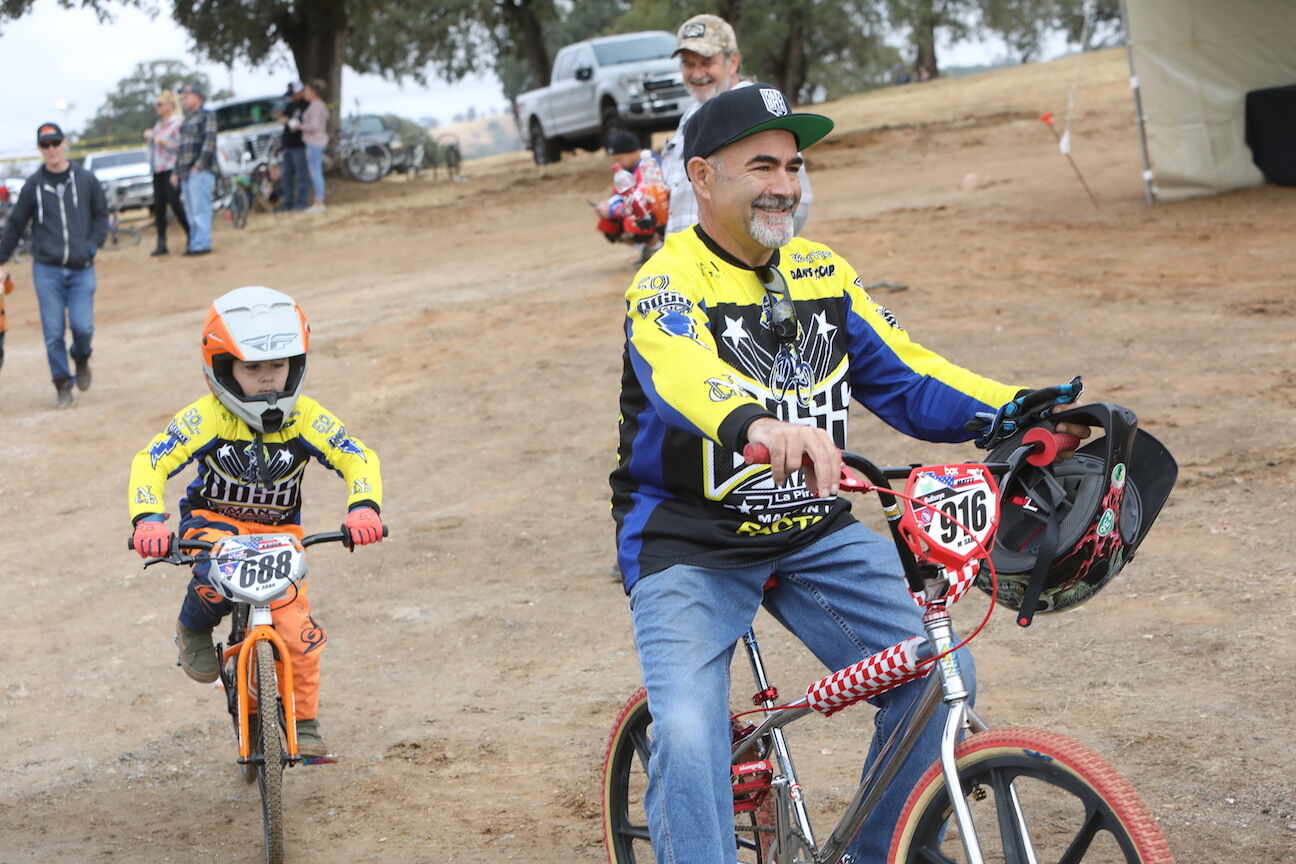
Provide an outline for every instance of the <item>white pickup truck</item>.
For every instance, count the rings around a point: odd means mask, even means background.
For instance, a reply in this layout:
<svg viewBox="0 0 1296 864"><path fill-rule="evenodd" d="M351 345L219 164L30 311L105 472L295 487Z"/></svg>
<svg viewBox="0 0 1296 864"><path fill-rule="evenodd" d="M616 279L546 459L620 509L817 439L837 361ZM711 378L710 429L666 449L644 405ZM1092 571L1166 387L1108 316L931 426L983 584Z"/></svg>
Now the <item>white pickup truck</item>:
<svg viewBox="0 0 1296 864"><path fill-rule="evenodd" d="M555 55L550 85L520 94L515 101L515 113L521 135L538 165L559 161L563 150L601 148L612 129L624 128L636 133L646 148L654 131L674 129L693 99L683 84L678 62L670 56L676 47L676 36L665 31L646 31L591 39L566 46Z"/></svg>

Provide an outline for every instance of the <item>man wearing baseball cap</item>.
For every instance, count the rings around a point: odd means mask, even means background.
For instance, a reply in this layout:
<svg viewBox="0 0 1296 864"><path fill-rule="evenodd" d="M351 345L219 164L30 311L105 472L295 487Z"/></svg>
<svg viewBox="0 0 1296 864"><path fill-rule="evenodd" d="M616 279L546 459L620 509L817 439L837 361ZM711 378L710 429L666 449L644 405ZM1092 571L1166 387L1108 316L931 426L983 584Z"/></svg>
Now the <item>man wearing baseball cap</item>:
<svg viewBox="0 0 1296 864"><path fill-rule="evenodd" d="M215 115L204 107L205 95L201 88L193 84L186 84L181 91L181 101L185 116L180 129L180 142L174 174L179 180L190 223L189 245L184 255L191 256L208 254L211 250L213 205L213 193L219 168L217 157L217 127Z"/></svg>
<svg viewBox="0 0 1296 864"><path fill-rule="evenodd" d="M26 180L0 234L0 283L10 276L6 265L26 227L31 224L33 268L32 279L39 305L49 367L56 392L56 408L71 407L73 384L83 392L91 386L90 358L94 328L94 297L96 290L95 255L108 234L108 213L104 190L94 175L68 160L66 139L60 127L53 122L40 124L35 137L44 164ZM71 329L72 343L69 351L64 334ZM69 354L76 371L69 370Z"/></svg>
<svg viewBox="0 0 1296 864"><path fill-rule="evenodd" d="M849 503L837 497L851 396L896 430L929 441L966 442L978 413L994 414L1021 394L1021 389L975 375L913 342L890 313L869 298L852 266L828 247L793 235L802 155L833 128L824 116L791 112L784 94L760 82L706 100L687 125L682 157L699 206L699 224L669 236L628 289L618 465L610 477L620 570L629 599L636 648L653 718L653 748L645 804L655 860L735 864L728 688L732 652L762 604L831 670L840 669L922 632L921 612L909 594L894 544L854 521ZM945 710L940 708L849 846L845 860L883 864L904 801L924 770L937 758ZM878 696L873 759L925 682L916 681ZM771 465L747 464L741 454L747 444L765 445ZM965 680L975 686L971 657L959 652Z"/></svg>
<svg viewBox="0 0 1296 864"><path fill-rule="evenodd" d="M700 106L713 97L736 87L750 86L739 78L741 58L733 28L723 18L710 14L700 14L689 19L677 30L677 47L672 56L678 56L685 85L695 99L695 104L685 112L675 133L662 153L663 172L670 194L669 218L666 230L668 234L684 230L697 221L697 203L684 169L683 148L685 130L690 119ZM801 200L795 215L796 230L799 234L809 217L812 195L806 171L802 170L798 176L801 187Z"/></svg>
<svg viewBox="0 0 1296 864"><path fill-rule="evenodd" d="M301 119L308 105L304 92L305 84L296 80L289 83L285 95L289 101L277 118L285 124L281 137L282 146L281 173L282 201L277 209L284 211L300 211L306 209L308 190L307 160Z"/></svg>

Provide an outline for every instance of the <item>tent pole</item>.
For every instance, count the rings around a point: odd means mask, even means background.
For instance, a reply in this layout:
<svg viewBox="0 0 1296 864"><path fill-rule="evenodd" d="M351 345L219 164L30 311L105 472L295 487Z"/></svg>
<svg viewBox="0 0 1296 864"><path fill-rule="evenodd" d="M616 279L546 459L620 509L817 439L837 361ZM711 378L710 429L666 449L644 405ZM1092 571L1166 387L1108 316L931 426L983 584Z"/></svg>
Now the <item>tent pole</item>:
<svg viewBox="0 0 1296 864"><path fill-rule="evenodd" d="M1142 175L1147 203L1152 204L1156 202L1156 197L1147 144L1145 120L1142 108L1139 81L1134 64L1133 41L1129 23L1128 5L1127 0L1121 0L1122 23L1125 31L1127 46L1127 57L1130 73L1130 84L1133 96L1135 114L1138 126L1140 150L1143 169Z"/></svg>

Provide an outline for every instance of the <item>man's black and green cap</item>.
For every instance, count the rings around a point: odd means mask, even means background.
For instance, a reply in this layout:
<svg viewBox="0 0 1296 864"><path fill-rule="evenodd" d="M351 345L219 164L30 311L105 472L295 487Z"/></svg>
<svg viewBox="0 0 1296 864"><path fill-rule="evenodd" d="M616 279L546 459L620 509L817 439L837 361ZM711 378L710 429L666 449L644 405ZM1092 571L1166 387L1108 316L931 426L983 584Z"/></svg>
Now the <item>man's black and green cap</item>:
<svg viewBox="0 0 1296 864"><path fill-rule="evenodd" d="M756 83L734 88L709 99L690 117L686 125L683 157L686 164L695 156L706 158L723 147L749 136L772 129L788 130L796 137L798 150L804 150L825 137L833 128L833 121L822 115L791 112L784 94L770 84Z"/></svg>

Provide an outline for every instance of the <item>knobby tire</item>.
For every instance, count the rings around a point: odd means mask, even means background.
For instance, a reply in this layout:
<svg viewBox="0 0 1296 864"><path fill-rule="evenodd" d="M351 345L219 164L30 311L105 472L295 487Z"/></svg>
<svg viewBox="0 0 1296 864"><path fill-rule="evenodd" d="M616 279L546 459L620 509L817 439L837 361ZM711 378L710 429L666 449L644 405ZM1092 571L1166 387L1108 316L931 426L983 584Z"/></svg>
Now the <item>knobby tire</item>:
<svg viewBox="0 0 1296 864"><path fill-rule="evenodd" d="M275 668L272 644L267 640L261 640L254 645L258 702L258 726L254 740L254 754L262 757L257 773L258 785L261 798L265 860L266 864L282 864L284 855L283 817L282 813L283 745L278 717L278 681Z"/></svg>
<svg viewBox="0 0 1296 864"><path fill-rule="evenodd" d="M1173 855L1152 814L1132 786L1105 759L1077 742L1047 731L1021 727L1004 727L972 735L955 748L959 779L969 803L986 860L1020 864L1033 860L1063 864L1173 864ZM966 860L939 761L932 765L914 788L897 823L888 860L892 864L952 864ZM1021 804L1026 830L1022 830L1012 810L1010 784Z"/></svg>

